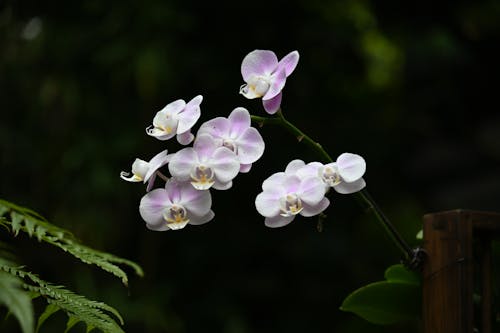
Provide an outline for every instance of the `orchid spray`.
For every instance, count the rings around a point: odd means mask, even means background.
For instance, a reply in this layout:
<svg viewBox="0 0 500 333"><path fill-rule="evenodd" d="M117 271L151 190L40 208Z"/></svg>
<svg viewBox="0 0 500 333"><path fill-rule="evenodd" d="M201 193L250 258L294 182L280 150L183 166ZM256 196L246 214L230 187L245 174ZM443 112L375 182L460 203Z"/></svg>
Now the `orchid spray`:
<svg viewBox="0 0 500 333"><path fill-rule="evenodd" d="M132 173L121 172L121 177L127 181L148 183L145 194L140 202L139 211L148 229L156 231L180 230L189 225L200 225L213 220L216 215L212 209L212 197L210 191L231 189L238 174L249 172L251 168L264 154L265 143L257 128L252 126L252 122L259 126L276 125L283 128L317 154L318 160L309 162L298 159L290 161L283 171L275 172L263 180L261 193L256 193L255 206L258 213L263 216L265 226L273 228L283 227L295 221L298 215L308 218L322 216L330 204L329 196L334 193L355 195L370 209L402 254L402 261L406 267L389 268L419 270L424 256L424 250L411 248L400 235L367 191L364 177L366 170L366 162L363 157L355 153L345 152L333 159L321 145L285 118L281 105L286 81L298 65L300 52L292 51L279 60L275 53L269 50L254 50L244 57L241 66L241 73L244 83L240 88L239 93L249 99L261 99L266 116L251 115L244 107L237 107L226 117L217 117L200 124L195 136L191 133L200 116L203 97L199 94L188 102L178 99L168 104L154 116L153 125L146 129L147 134L162 141L175 137L182 146L192 143L192 147L186 147L176 152L162 151L148 162L137 158L132 165ZM342 309L349 311L349 303L356 297L355 292L345 300ZM160 187L153 189L158 178L165 182Z"/></svg>

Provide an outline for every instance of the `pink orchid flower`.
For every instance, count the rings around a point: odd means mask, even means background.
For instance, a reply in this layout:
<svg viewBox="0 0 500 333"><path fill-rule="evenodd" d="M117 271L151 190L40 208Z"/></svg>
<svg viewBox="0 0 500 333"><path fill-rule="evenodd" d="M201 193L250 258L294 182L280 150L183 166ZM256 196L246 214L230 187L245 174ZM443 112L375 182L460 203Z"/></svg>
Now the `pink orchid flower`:
<svg viewBox="0 0 500 333"><path fill-rule="evenodd" d="M274 52L267 50L254 50L243 59L241 67L241 72L243 79L246 83L240 87L240 93L248 99L262 98L264 109L270 114L276 113L280 107L282 98L282 90L286 84L286 79L294 70L298 64L299 56L298 50L291 52L279 61Z"/></svg>

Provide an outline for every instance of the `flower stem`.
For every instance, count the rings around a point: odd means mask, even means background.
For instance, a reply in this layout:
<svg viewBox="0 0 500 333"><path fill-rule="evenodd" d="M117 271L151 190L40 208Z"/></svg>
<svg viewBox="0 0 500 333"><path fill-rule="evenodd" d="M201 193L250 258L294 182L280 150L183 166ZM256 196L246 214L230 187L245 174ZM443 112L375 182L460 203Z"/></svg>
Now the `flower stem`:
<svg viewBox="0 0 500 333"><path fill-rule="evenodd" d="M403 254L406 262L413 258L415 251L409 246L383 212L365 188L355 194L368 206L368 209L372 210L376 218L380 223L391 239ZM252 121L257 122L261 127L267 124L278 125L283 127L296 137L299 142L302 142L312 148L322 159L324 163L330 163L334 162L330 155L326 152L320 144L304 133L284 117L280 109L274 117L269 117L251 116Z"/></svg>

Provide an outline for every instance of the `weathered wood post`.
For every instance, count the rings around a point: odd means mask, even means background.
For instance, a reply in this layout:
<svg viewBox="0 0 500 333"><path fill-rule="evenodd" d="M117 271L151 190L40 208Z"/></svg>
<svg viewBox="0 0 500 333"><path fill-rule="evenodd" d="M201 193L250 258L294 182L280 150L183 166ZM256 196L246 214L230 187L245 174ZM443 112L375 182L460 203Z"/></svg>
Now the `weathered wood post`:
<svg viewBox="0 0 500 333"><path fill-rule="evenodd" d="M424 247L427 253L423 269L423 324L425 333L472 333L474 326L480 327L480 333L491 333L491 323L492 319L491 308L491 239L500 238L500 214L496 213L461 210L454 210L424 215ZM473 307L474 277L475 265L481 274L481 312L480 325L474 322ZM479 251L473 252L474 239L478 240ZM473 257L474 253L479 254L476 264Z"/></svg>

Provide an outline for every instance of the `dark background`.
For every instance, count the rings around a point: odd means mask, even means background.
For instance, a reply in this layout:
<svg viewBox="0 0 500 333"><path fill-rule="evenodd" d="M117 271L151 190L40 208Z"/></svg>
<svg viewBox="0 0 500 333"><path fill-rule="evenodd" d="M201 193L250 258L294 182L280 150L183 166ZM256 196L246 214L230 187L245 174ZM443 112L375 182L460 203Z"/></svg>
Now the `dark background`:
<svg viewBox="0 0 500 333"><path fill-rule="evenodd" d="M272 49L280 58L295 49L302 55L297 68L287 81L282 106L286 117L317 140L333 157L347 151L361 154L367 161L366 179L369 191L408 241L414 246L423 213L458 208L500 211L500 116L498 104L500 5L497 1L386 2L380 1L244 1L228 3L188 1L81 1L62 2L0 1L0 197L37 210L55 224L69 229L87 245L137 261L146 270L145 278L132 277L128 289L110 275L75 261L66 254L23 237L1 236L18 249L19 260L42 277L117 308L124 315L126 332L221 333L280 332L409 332L418 330L418 322L395 327L377 327L338 309L343 299L357 287L382 279L386 267L399 261L400 255L371 214L364 212L350 196L333 195L322 233L317 231L317 219L299 218L283 229L267 229L253 206L262 181L297 157L309 162L318 158L280 128L265 127L261 130L267 149L250 173L238 175L231 190L213 193L215 217L209 224L161 233L147 230L138 213L138 202L145 192L142 184L129 184L119 179L120 170L128 171L135 157L147 160L165 148L173 152L181 148L175 141L161 142L144 134L156 112L177 98L189 100L200 93L204 96L201 121L228 114L239 105L258 115L265 115L260 100L247 100L237 93L242 82L240 67L244 55L255 49ZM45 332L64 331L64 316L60 314L47 322Z"/></svg>

